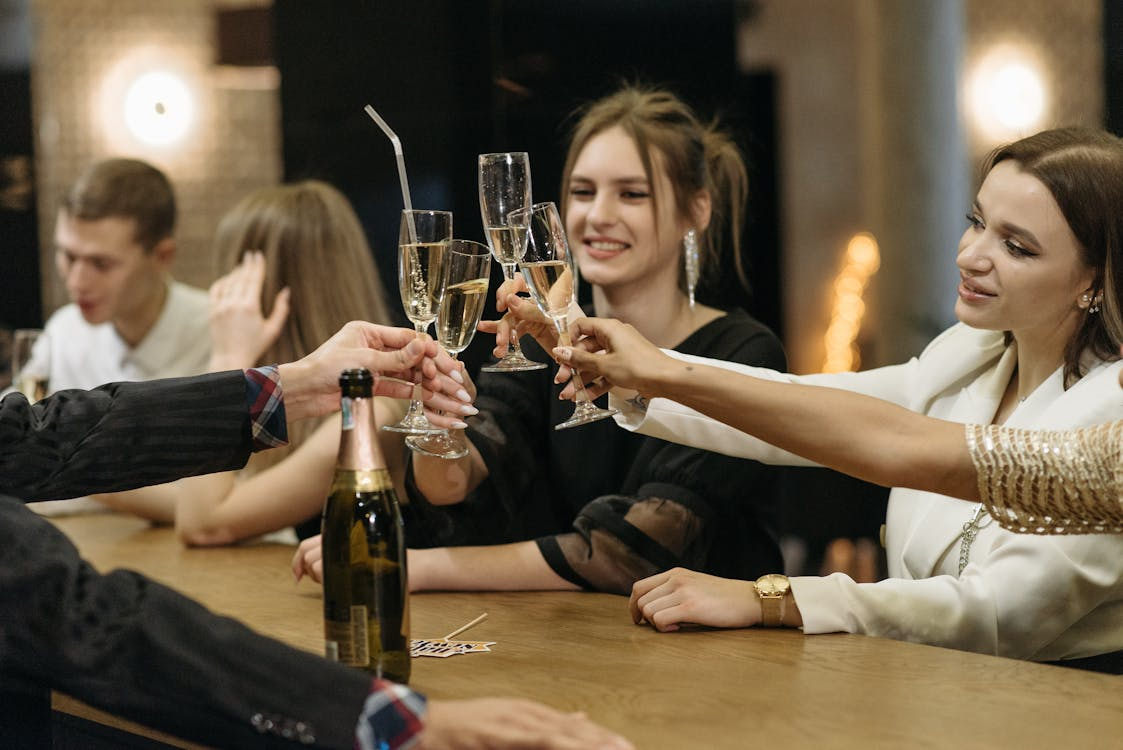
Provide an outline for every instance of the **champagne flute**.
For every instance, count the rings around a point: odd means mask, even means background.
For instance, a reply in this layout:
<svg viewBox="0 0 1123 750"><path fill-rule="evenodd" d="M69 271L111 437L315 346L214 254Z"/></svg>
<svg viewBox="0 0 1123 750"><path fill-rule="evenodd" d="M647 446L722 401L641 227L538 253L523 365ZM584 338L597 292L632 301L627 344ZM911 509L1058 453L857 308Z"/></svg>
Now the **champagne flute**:
<svg viewBox="0 0 1123 750"><path fill-rule="evenodd" d="M16 329L13 334L11 367L12 385L14 389L24 394L30 403L34 403L45 397L49 390L50 357L51 351L47 335L41 329Z"/></svg>
<svg viewBox="0 0 1123 750"><path fill-rule="evenodd" d="M437 341L454 359L471 343L485 306L488 289L491 258L488 247L480 243L467 240L453 239L449 244L447 259L448 279L436 322ZM453 436L446 430L436 434L412 435L406 438L406 444L414 451L446 459L461 458L469 453L465 440Z"/></svg>
<svg viewBox="0 0 1123 750"><path fill-rule="evenodd" d="M501 264L505 278L509 280L515 279L515 269L526 247L526 225L510 224L509 217L513 211L531 206L531 177L528 153L524 152L481 154L478 159L478 178L481 212L488 243L497 262ZM518 372L546 368L545 364L527 359L522 353L517 332L512 330L511 341L506 355L497 362L480 368L488 372Z"/></svg>
<svg viewBox="0 0 1123 750"><path fill-rule="evenodd" d="M402 211L399 245L399 291L406 314L413 324L419 337L425 333L428 327L436 318L447 280L446 256L452 233L452 213L447 211L407 210ZM407 412L397 424L382 426L384 430L412 434L428 434L442 431L426 418L421 397L421 376L419 372L414 386L413 395Z"/></svg>
<svg viewBox="0 0 1123 750"><path fill-rule="evenodd" d="M512 221L527 225L527 248L519 265L532 297L541 311L553 321L558 331L560 344L568 347L572 344L568 328L568 313L571 305L577 302L577 266L568 245L565 228L555 203L537 203L527 209L518 210L512 213ZM574 370L573 379L576 390L575 409L570 418L555 426L556 430L577 426L609 417L619 412L614 409L596 407L589 398L579 373Z"/></svg>

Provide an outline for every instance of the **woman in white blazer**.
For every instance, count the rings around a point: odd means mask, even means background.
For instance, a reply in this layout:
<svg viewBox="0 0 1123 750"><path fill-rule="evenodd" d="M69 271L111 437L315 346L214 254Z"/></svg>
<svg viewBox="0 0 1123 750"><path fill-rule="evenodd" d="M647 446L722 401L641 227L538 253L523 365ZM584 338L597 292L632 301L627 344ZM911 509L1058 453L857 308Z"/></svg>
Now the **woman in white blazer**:
<svg viewBox="0 0 1123 750"><path fill-rule="evenodd" d="M1066 129L1041 132L992 153L956 256L961 276L956 311L961 323L946 331L909 363L860 373L802 377L659 352L621 324L580 320L577 327L609 350L593 357L570 349L556 349L558 356L618 387L635 389L640 399L615 398L621 426L661 438L768 462L802 462L779 445L830 464L834 455L854 448L844 440L807 450L817 439L815 420L767 419L768 401L756 398L748 376L846 389L886 399L915 412L952 421L1037 428L1070 428L1123 419L1118 352L1123 339L1120 287L1123 274L1123 142L1101 131ZM800 626L809 634L844 630L1040 661L1074 660L1123 650L1123 537L1101 535L1057 537L1015 534L998 526L981 505L904 487L925 485L921 477L901 477L891 494L887 520L888 580L862 585L839 573L825 578L766 576L755 583L715 578L677 569L637 582L632 593L633 616L666 631L686 622L723 626L770 624Z"/></svg>

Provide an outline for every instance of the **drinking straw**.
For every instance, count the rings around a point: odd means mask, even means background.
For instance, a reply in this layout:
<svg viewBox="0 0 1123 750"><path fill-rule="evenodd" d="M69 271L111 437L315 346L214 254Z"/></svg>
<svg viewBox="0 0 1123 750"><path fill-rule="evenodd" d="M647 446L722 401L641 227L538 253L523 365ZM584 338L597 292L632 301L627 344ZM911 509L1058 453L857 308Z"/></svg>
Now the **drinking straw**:
<svg viewBox="0 0 1123 750"><path fill-rule="evenodd" d="M367 104L363 109L375 122L390 140L394 149L403 199L403 204L406 211L407 223L411 243L416 244L417 240L416 230L412 214L412 205L410 196L402 146L399 138L384 120L371 105Z"/></svg>
<svg viewBox="0 0 1123 750"><path fill-rule="evenodd" d="M453 637L467 630L487 618L487 613L485 612L470 622L444 636L441 640L447 641Z"/></svg>

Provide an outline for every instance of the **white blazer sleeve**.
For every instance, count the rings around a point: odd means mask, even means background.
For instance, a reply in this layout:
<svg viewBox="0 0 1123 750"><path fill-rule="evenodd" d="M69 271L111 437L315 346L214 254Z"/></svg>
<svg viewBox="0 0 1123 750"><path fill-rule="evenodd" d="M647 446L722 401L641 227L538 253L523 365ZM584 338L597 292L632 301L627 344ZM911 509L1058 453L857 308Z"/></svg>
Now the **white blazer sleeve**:
<svg viewBox="0 0 1123 750"><path fill-rule="evenodd" d="M1123 537L1108 535L1053 537L1020 535L1005 531L982 560L969 564L961 576L944 575L916 580L892 579L861 585L840 572L824 578L804 577L792 578L792 590L801 610L805 633L852 632L1023 659L1048 660L1074 658L1123 649Z"/></svg>
<svg viewBox="0 0 1123 750"><path fill-rule="evenodd" d="M611 397L610 404L620 412L615 418L620 427L650 436L677 443L736 457L747 458L771 464L812 466L816 464L772 445L676 402L662 398L652 399L644 410L625 400ZM775 381L827 386L875 396L911 408L909 401L910 385L916 376L919 364L916 358L905 364L852 373L821 374L801 376L665 350L666 354L680 360L728 370L742 376Z"/></svg>

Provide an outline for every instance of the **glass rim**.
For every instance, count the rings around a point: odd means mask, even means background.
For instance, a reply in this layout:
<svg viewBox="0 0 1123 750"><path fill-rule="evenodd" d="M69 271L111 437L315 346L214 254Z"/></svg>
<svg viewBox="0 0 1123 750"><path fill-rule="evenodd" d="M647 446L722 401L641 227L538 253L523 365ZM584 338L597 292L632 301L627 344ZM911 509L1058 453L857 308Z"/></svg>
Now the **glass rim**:
<svg viewBox="0 0 1123 750"><path fill-rule="evenodd" d="M403 209L400 211L403 215L408 213L411 214L447 215L451 216L453 212L449 210L423 209Z"/></svg>
<svg viewBox="0 0 1123 750"><path fill-rule="evenodd" d="M544 211L548 211L551 206L557 212L560 218L560 210L555 201L545 201L534 203L527 207L515 209L509 212L506 217L509 221L511 216L520 215L524 215L528 217Z"/></svg>
<svg viewBox="0 0 1123 750"><path fill-rule="evenodd" d="M453 238L448 240L449 252L470 257L474 257L480 255L486 255L490 260L491 254L490 248L485 244L473 240L458 238ZM456 249L457 244L462 245L466 245L477 251L469 253Z"/></svg>
<svg viewBox="0 0 1123 750"><path fill-rule="evenodd" d="M529 159L529 152L525 151L506 151L502 152L496 152L480 153L477 158L480 160L491 157L500 157L525 156Z"/></svg>

